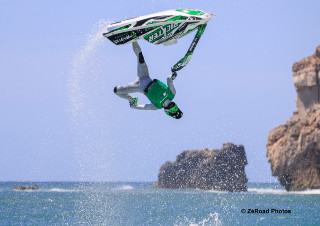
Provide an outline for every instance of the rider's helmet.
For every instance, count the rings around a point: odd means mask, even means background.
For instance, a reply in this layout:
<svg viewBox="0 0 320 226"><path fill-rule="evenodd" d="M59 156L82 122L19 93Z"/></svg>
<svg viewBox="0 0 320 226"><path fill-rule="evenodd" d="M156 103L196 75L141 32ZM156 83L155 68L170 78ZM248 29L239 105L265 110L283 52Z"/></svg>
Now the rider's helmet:
<svg viewBox="0 0 320 226"><path fill-rule="evenodd" d="M183 114L176 104L175 103L171 101L165 108L164 106L164 109L165 113L171 117L175 118L176 119L180 119L183 115Z"/></svg>

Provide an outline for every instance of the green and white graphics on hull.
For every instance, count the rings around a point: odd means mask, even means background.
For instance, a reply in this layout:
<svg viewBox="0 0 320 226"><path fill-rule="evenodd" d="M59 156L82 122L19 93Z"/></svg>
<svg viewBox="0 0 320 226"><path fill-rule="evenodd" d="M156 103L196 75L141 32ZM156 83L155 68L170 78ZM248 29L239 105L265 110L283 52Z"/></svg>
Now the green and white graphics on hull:
<svg viewBox="0 0 320 226"><path fill-rule="evenodd" d="M183 68L190 60L194 50L199 40L205 29L208 22L211 18L211 14L206 13L200 10L190 9L179 9L175 10L170 10L148 15L129 19L109 25L106 33L102 35L107 38L115 44L120 45L131 43L143 39L150 43L169 45L177 43L177 39L181 38L198 29L198 31L188 50L187 54L177 63L172 67L172 71L177 71Z"/></svg>

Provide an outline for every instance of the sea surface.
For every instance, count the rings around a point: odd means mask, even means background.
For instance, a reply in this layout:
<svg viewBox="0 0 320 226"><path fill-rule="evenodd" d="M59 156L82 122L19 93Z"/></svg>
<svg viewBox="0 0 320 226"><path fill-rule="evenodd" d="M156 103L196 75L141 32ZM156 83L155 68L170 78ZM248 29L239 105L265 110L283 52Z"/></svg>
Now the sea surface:
<svg viewBox="0 0 320 226"><path fill-rule="evenodd" d="M0 182L0 225L236 225L320 225L320 190L310 190L299 192L286 192L279 184L248 183L248 192L234 193L188 189L152 189L152 183L114 182L99 183L63 182ZM17 191L10 188L19 185L32 185L37 184L41 189L34 191Z"/></svg>

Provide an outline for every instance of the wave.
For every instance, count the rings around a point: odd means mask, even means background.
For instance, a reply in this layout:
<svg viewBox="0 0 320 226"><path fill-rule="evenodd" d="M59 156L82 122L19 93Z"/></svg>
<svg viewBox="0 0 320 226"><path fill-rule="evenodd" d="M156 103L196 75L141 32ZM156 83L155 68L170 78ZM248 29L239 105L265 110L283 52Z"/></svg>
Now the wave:
<svg viewBox="0 0 320 226"><path fill-rule="evenodd" d="M267 194L284 194L289 193L285 190L281 189L265 188L248 188L248 192L252 193Z"/></svg>
<svg viewBox="0 0 320 226"><path fill-rule="evenodd" d="M289 192L283 189L264 188L263 188L248 188L248 192L252 193L265 194L272 194L289 195L293 195L291 194L298 195L320 195L320 189L309 189L302 191L291 191Z"/></svg>
<svg viewBox="0 0 320 226"><path fill-rule="evenodd" d="M132 186L128 185L124 185L115 189L120 190L132 190L135 188Z"/></svg>
<svg viewBox="0 0 320 226"><path fill-rule="evenodd" d="M229 193L226 191L212 190L207 190L207 192L213 193L222 194Z"/></svg>
<svg viewBox="0 0 320 226"><path fill-rule="evenodd" d="M79 192L79 190L73 189L68 189L56 188L52 188L50 189L44 190L42 191L51 192Z"/></svg>
<svg viewBox="0 0 320 226"><path fill-rule="evenodd" d="M296 194L307 195L320 195L320 189L308 189L303 191L299 191L289 192L290 193Z"/></svg>

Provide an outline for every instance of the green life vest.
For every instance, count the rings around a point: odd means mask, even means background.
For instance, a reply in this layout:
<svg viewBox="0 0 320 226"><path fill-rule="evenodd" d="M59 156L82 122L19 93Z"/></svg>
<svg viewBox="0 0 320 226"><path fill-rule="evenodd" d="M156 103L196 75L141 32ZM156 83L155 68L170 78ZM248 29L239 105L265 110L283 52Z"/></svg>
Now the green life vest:
<svg viewBox="0 0 320 226"><path fill-rule="evenodd" d="M150 101L153 104L159 109L163 108L163 105L166 100L172 100L174 97L174 95L166 85L162 82L156 79L154 79L147 87L144 91L146 96Z"/></svg>

